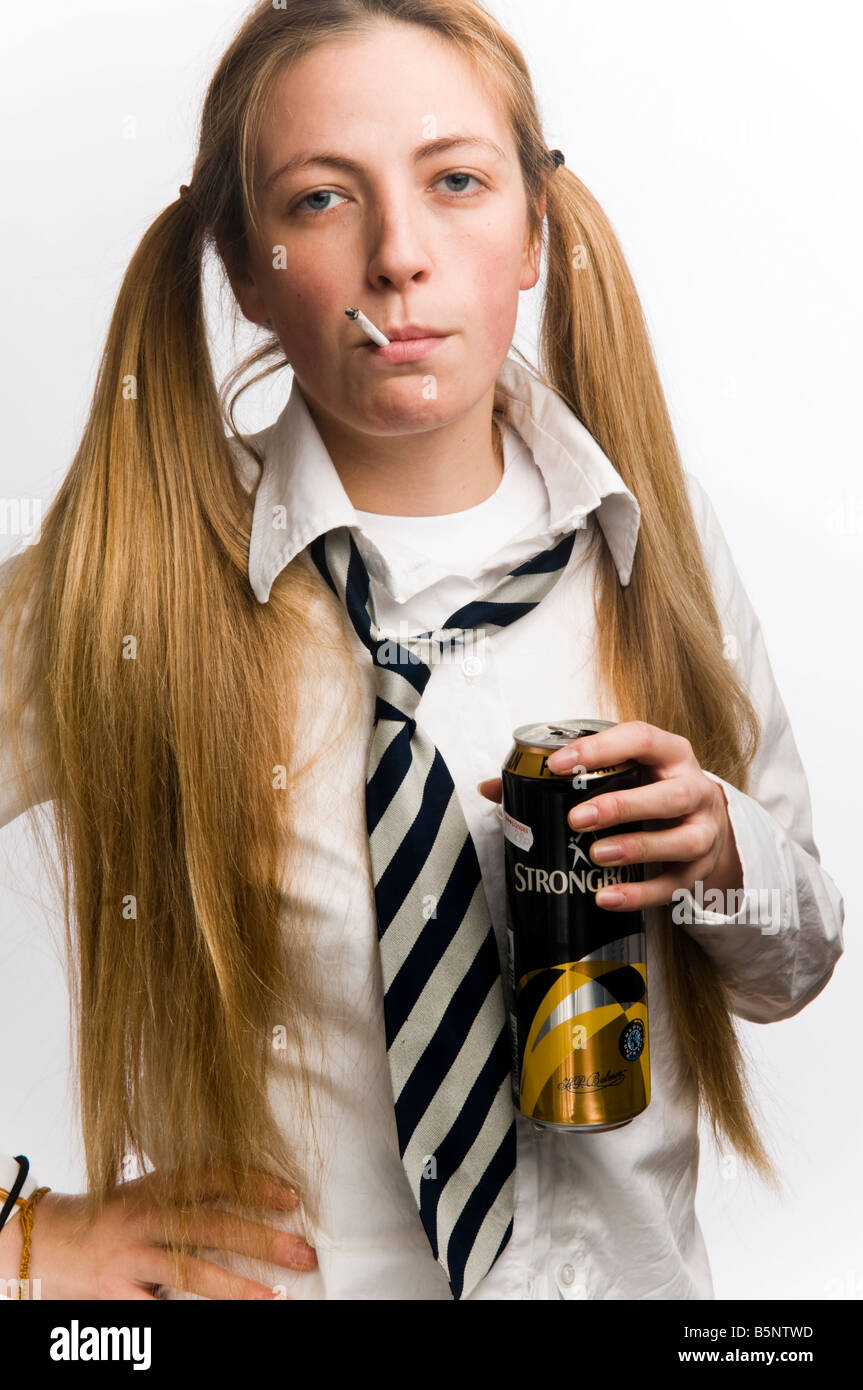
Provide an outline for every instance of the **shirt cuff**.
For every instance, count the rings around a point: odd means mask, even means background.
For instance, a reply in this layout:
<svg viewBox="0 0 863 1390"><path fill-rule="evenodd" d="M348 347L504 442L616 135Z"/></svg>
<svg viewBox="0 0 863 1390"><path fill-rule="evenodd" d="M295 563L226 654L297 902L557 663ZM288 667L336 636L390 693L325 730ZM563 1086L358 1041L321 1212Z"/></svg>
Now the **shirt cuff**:
<svg viewBox="0 0 863 1390"><path fill-rule="evenodd" d="M695 896L688 888L674 890L672 906L672 920L685 927L736 925L756 927L764 935L773 935L790 926L798 926L794 886L789 882L784 858L777 840L776 825L772 817L757 801L715 774L705 771L704 775L722 787L727 803L729 819L743 875L743 889L705 889L697 882Z"/></svg>

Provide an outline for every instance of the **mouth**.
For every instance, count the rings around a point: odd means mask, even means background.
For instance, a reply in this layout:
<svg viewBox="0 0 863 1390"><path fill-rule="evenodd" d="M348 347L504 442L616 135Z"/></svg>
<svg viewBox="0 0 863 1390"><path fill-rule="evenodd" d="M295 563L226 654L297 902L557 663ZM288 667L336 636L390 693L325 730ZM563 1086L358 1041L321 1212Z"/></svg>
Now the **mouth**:
<svg viewBox="0 0 863 1390"><path fill-rule="evenodd" d="M446 331L440 330L433 326L419 324L413 322L402 325L381 325L381 331L391 341L423 340L427 338L447 335Z"/></svg>
<svg viewBox="0 0 863 1390"><path fill-rule="evenodd" d="M388 364L397 364L418 361L436 351L451 335L429 328L410 325L403 329L380 329L390 340L387 346L381 347L369 341L359 347L374 360Z"/></svg>

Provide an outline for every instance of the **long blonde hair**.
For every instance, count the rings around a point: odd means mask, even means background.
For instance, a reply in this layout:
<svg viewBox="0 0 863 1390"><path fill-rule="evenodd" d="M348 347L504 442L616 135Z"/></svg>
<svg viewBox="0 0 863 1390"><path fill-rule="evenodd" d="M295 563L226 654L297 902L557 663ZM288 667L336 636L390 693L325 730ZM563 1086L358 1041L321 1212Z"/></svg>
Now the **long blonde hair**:
<svg viewBox="0 0 863 1390"><path fill-rule="evenodd" d="M537 200L547 192L547 274L540 329L540 373L586 425L639 501L642 519L631 584L623 589L600 531L595 529L597 686L621 719L642 719L688 738L700 763L744 791L760 733L756 711L729 664L666 404L636 291L610 223L584 184L565 166L550 175L532 83L521 51L483 6L468 0L293 0L278 8L267 0L250 13L217 68L206 95L190 197L172 202L147 229L126 271L113 313L84 436L34 545L9 567L0 618L12 641L27 617L5 696L10 740L26 714L36 718L50 778L60 854L90 1212L97 1213L129 1157L171 1168L170 1202L203 1201L207 1164L224 1161L242 1203L252 1168L283 1176L301 1189L311 1215L318 1209L315 1183L272 1115L267 1088L273 1022L284 1024L299 1049L319 1012L302 920L280 924L280 880L292 874L292 780L274 794L274 767L296 768L298 692L311 650L346 662L350 647L310 618L318 586L309 570L294 561L277 578L267 605L254 599L246 574L253 500L237 477L228 431L238 439L233 407L244 389L286 364L273 334L216 388L207 347L201 265L208 246L243 267L255 214L257 135L276 78L314 46L384 20L418 24L452 41L503 100L513 130L534 234L543 234ZM741 1049L722 980L697 941L672 924L669 907L660 940L677 1037L710 1123L763 1177L777 1182L754 1121ZM308 1078L302 1065L284 1071L312 1123ZM258 363L265 367L228 402L230 389Z"/></svg>

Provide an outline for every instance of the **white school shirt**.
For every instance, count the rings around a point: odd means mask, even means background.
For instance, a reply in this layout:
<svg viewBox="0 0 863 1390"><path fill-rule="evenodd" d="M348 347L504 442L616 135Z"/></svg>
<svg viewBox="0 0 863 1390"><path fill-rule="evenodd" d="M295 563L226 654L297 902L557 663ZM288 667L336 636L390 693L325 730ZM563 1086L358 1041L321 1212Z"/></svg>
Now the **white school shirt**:
<svg viewBox="0 0 863 1390"><path fill-rule="evenodd" d="M593 674L592 570L583 562L586 539L599 524L624 586L630 579L640 517L638 503L591 435L561 399L513 357L506 358L497 382L510 398L504 474L496 494L474 508L445 518L391 519L354 510L295 382L279 419L253 437L265 464L234 450L238 471L255 498L249 557L250 587L262 603L283 568L296 556L317 575L306 548L315 537L340 524L349 526L366 564L381 627L428 631L530 556L575 529L577 543L556 585L531 614L489 637L464 660L433 665L417 717L446 760L477 851L488 905L505 969L504 857L499 808L475 790L480 780L498 775L518 724L601 716ZM273 1214L270 1224L304 1233L317 1250L318 1269L300 1274L223 1251L202 1251L206 1258L275 1287L292 1299L452 1299L445 1273L432 1255L399 1155L385 1040L382 988L364 802L367 751L375 701L372 659L319 575L322 628L337 620L353 655L353 665L305 652L303 746L307 755L325 747L297 794L299 868L283 889L285 920L299 912L312 932L323 991L325 1055L309 1057L321 1173L321 1213L314 1227L301 1213ZM672 1027L660 957L652 948L662 910L645 910L652 1099L645 1111L621 1129L595 1134L540 1130L518 1113L514 1227L510 1242L470 1299L713 1299L709 1261L694 1207L699 1155L696 1096ZM748 897L733 918L693 904L688 930L717 964L738 1017L764 1023L792 1017L824 988L843 949L844 903L813 842L808 784L760 630L709 499L693 475L685 475L730 654L763 721L763 738L750 772L749 795L704 769L724 789ZM295 1145L307 1140L283 1081L275 1074L270 1092L276 1116ZM0 826L24 809L9 778L0 781ZM359 684L360 714L344 702L350 679Z"/></svg>

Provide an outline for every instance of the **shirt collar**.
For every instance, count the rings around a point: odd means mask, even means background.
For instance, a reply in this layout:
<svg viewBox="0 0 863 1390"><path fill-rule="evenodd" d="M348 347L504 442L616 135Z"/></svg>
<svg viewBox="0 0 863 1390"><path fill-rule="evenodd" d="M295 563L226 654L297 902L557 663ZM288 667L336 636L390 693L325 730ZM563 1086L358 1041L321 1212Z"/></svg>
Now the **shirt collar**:
<svg viewBox="0 0 863 1390"><path fill-rule="evenodd" d="M294 379L288 401L275 423L250 438L264 455L255 500L249 552L249 580L258 601L267 602L275 577L317 537L338 526L352 527L363 539L363 554L370 576L382 583L398 602L404 602L440 576L433 562L419 559L404 547L385 558L363 529ZM546 484L550 506L549 524L541 539L548 544L585 523L584 518L595 510L623 586L629 585L640 522L640 506L594 438L559 395L510 355L502 365L497 378L498 391L507 398L508 419L529 448ZM250 477L248 460L238 460L238 470Z"/></svg>

